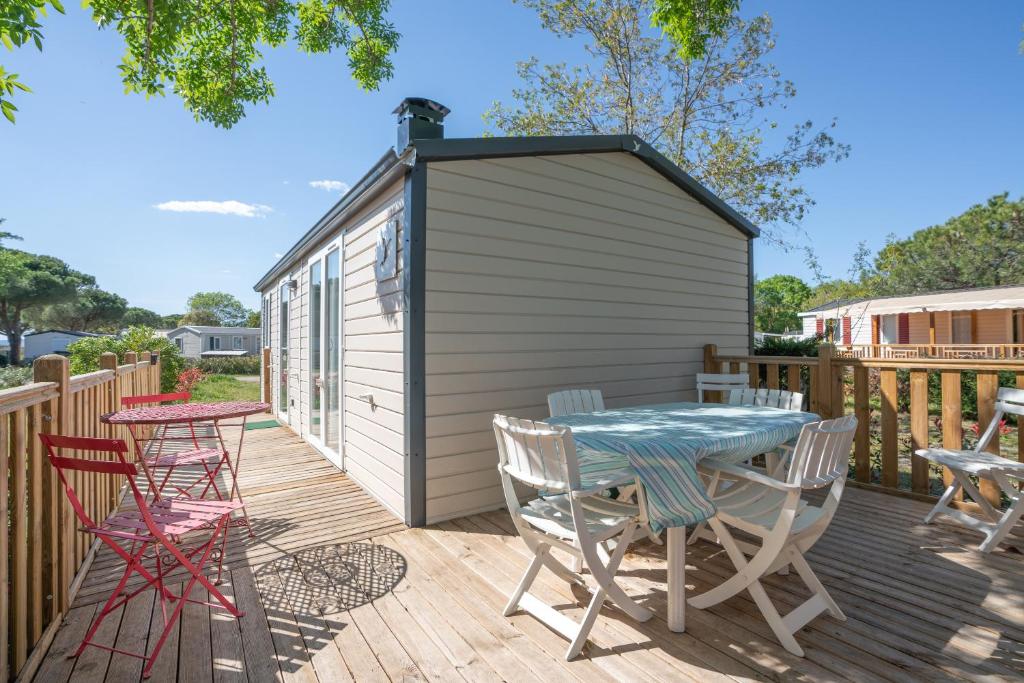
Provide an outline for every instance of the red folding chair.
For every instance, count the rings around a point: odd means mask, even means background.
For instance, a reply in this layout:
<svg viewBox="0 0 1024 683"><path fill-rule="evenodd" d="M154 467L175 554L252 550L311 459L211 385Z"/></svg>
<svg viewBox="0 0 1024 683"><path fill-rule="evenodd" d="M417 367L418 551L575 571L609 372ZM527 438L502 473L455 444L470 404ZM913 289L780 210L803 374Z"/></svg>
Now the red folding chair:
<svg viewBox="0 0 1024 683"><path fill-rule="evenodd" d="M128 448L123 440L57 436L40 433L40 438L46 450L49 462L55 468L83 531L95 535L127 563L119 582L91 625L83 641L73 656L78 657L88 645L113 652L140 658L146 661L142 677L148 677L161 649L187 602L224 609L237 618L244 615L213 585L220 582L224 551L227 540L231 513L242 507L239 501L203 500L184 498L166 498L148 502L134 480L138 473L135 465L126 461ZM92 642L99 626L109 614L151 587L156 589L165 625L150 654L129 652ZM126 477L138 509L116 510L100 523L91 519L65 473L69 470ZM181 594L175 594L167 587L167 575L180 567L190 576ZM114 454L116 461L57 455L56 449L73 449L81 452ZM188 598L196 582L205 587L216 602L199 601ZM211 582L202 572L212 557L217 567L216 580ZM146 581L141 587L128 591L125 586L135 573ZM168 607L172 602L173 608L168 615Z"/></svg>
<svg viewBox="0 0 1024 683"><path fill-rule="evenodd" d="M193 423L157 425L153 437L146 438L139 434L139 425L129 424L136 456L143 468L153 494L158 498L173 476L175 469L184 466L202 466L204 473L189 484L173 486L181 495L192 496L192 490L203 484L203 488L198 497L202 498L212 488L218 501L224 499L215 480L227 456L220 448L201 447L194 422ZM188 391L162 394L122 397L121 408L130 408L141 405L180 402L188 403L192 397ZM191 441L192 448L178 451L173 442ZM158 485L152 473L156 470L165 470ZM142 443L148 444L144 449Z"/></svg>

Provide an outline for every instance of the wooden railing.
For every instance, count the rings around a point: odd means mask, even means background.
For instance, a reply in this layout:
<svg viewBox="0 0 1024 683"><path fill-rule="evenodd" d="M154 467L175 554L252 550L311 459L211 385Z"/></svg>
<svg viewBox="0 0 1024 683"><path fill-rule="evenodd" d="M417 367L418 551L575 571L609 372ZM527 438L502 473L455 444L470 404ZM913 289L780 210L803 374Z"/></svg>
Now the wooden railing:
<svg viewBox="0 0 1024 683"><path fill-rule="evenodd" d="M835 355L844 358L886 358L899 359L922 358L971 359L1024 359L1024 344L849 344L847 345L837 345Z"/></svg>
<svg viewBox="0 0 1024 683"><path fill-rule="evenodd" d="M811 396L807 408L827 419L851 412L858 416L858 429L853 449L851 479L858 485L919 498L933 498L940 476L944 485L949 483L950 473L930 468L928 462L912 453L926 447L964 448L964 417L962 413L962 373L976 374L977 431L982 434L992 419L1001 373L1013 373L1013 386L1024 389L1024 358L987 359L929 358L853 358L836 356L831 345L821 345L818 357L719 356L714 345L705 346L704 366L707 372L745 372L751 377L751 385L772 388L793 388L802 374L801 391ZM989 450L1024 461L1024 419L1016 424L1017 444L1012 453L1002 448L998 431ZM1000 503L1000 489L990 482L981 481L981 493L997 508ZM940 405L933 410L929 404L929 382L940 390ZM910 475L901 477L901 469Z"/></svg>
<svg viewBox="0 0 1024 683"><path fill-rule="evenodd" d="M5 513L5 523L0 526L0 681L30 679L69 606L95 553L85 534L79 533L74 515L45 456L38 433L129 438L125 428L100 425L99 415L118 409L121 397L159 393L160 361L154 353L140 361L136 353L127 353L121 366L113 353L104 353L99 371L70 377L67 358L51 354L35 360L32 384L0 391L0 507ZM78 473L72 482L92 519L102 519L117 506L122 482L89 473Z"/></svg>

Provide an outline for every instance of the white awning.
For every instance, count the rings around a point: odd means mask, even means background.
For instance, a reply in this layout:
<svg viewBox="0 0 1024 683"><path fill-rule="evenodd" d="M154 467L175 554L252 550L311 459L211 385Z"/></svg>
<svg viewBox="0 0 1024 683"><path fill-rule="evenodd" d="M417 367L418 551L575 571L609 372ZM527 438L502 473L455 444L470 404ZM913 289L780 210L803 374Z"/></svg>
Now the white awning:
<svg viewBox="0 0 1024 683"><path fill-rule="evenodd" d="M1010 286L961 291L942 292L911 296L882 298L856 302L821 311L800 313L801 317L810 316L826 318L849 316L881 315L903 313L1011 309L1024 308L1024 286Z"/></svg>
<svg viewBox="0 0 1024 683"><path fill-rule="evenodd" d="M243 350L212 350L208 351L204 351L200 354L205 357L219 357L228 356L232 357L243 356L246 352Z"/></svg>

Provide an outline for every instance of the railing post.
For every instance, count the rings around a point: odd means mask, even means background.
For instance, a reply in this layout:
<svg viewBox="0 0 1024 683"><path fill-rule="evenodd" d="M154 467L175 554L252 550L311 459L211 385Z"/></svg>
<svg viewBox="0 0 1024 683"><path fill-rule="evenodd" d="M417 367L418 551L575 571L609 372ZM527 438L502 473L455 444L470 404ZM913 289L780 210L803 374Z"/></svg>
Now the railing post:
<svg viewBox="0 0 1024 683"><path fill-rule="evenodd" d="M272 402L271 361L271 347L263 347L262 352L262 401L270 406ZM705 368L707 365L707 352L708 346L705 346ZM272 410L268 407L267 412ZM714 349L714 345L709 346Z"/></svg>
<svg viewBox="0 0 1024 683"><path fill-rule="evenodd" d="M109 407L110 411L116 411L120 409L121 401L121 395L120 384L117 379L117 372L118 362L116 354L112 352L103 352L100 357L100 368L103 370L112 370L114 373L114 378L110 385L110 403ZM110 426L109 429L113 430L116 427Z"/></svg>
<svg viewBox="0 0 1024 683"><path fill-rule="evenodd" d="M928 417L928 371L923 369L911 369L910 374L910 416L911 438L911 484L913 492L926 494L929 490L929 462L915 454L917 450L929 447L928 431L929 427Z"/></svg>
<svg viewBox="0 0 1024 683"><path fill-rule="evenodd" d="M977 371L977 403L979 436L985 432L995 415L995 404L999 387L999 380L998 371ZM994 506L998 509L1000 504L1000 497L1001 489L994 481L987 479L981 479L979 489L981 494ZM1000 434L997 426L993 437L986 448L988 452L999 455Z"/></svg>
<svg viewBox="0 0 1024 683"><path fill-rule="evenodd" d="M52 468L48 466L43 469L43 511L42 517L44 545L42 549L43 576L41 582L49 590L50 606L47 615L51 620L68 609L68 591L75 571L72 554L72 543L75 533L67 503L60 494ZM57 386L57 396L49 402L49 413L42 426L43 433L67 436L70 432L71 404L69 362L66 357L53 354L37 358L33 364L33 378L35 382L54 382Z"/></svg>
<svg viewBox="0 0 1024 683"><path fill-rule="evenodd" d="M834 346L826 343L819 346L818 359L817 386L814 388L817 395L818 414L825 419L833 418L832 395L832 381Z"/></svg>

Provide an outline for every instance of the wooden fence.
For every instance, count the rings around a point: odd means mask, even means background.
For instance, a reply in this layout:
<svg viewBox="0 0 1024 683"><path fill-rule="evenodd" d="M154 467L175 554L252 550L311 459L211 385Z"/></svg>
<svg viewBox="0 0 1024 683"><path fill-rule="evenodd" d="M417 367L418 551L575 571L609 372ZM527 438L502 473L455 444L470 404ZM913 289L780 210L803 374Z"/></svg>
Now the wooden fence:
<svg viewBox="0 0 1024 683"><path fill-rule="evenodd" d="M983 432L993 417L1001 372L1014 372L1016 388L1024 388L1024 358L985 359L933 358L857 358L836 356L834 347L826 344L819 347L819 357L756 356L719 356L714 345L705 346L704 365L706 372L747 372L753 386L798 389L809 396L808 409L826 418L852 412L858 417L858 429L853 449L851 477L857 485L918 498L932 498L932 471L927 461L913 454L915 450L928 447L963 449L962 372L974 372L977 377L976 395L979 433ZM900 371L906 371L909 380L904 388L904 436L909 431L909 444L903 455L910 463L909 482L900 482ZM929 409L929 378L934 378L941 388L941 408L933 413ZM981 492L993 505L1000 505L1000 491L992 482L981 481ZM1024 462L1024 419L1017 424L1016 458ZM874 458L879 464L877 476L872 476L872 440L878 443ZM941 432L930 439L929 431L933 419L939 419ZM989 447L993 453L1000 453L999 433ZM945 470L940 476L947 485L951 476Z"/></svg>
<svg viewBox="0 0 1024 683"><path fill-rule="evenodd" d="M125 353L125 363L120 366L114 353L104 353L99 371L70 377L68 359L54 354L34 361L34 383L0 391L0 508L6 512L5 524L0 525L0 681L30 678L50 643L91 562L94 550L86 535L78 532L74 514L46 457L37 433L128 439L127 428L102 425L98 416L118 409L121 397L159 393L160 367L156 354ZM78 473L72 482L92 518L101 520L117 506L123 482L90 473Z"/></svg>
<svg viewBox="0 0 1024 683"><path fill-rule="evenodd" d="M902 359L937 358L954 359L1024 359L1024 344L845 344L836 346L835 356L847 358L879 358Z"/></svg>

